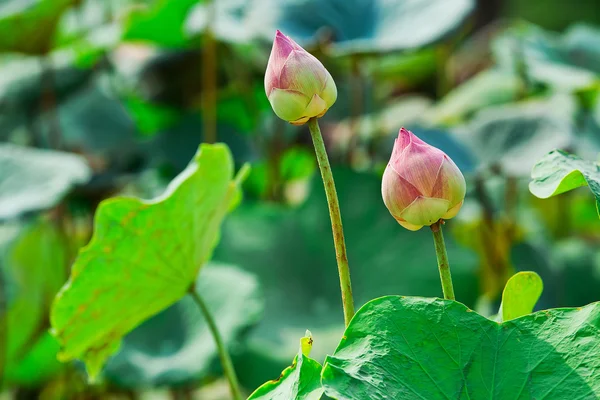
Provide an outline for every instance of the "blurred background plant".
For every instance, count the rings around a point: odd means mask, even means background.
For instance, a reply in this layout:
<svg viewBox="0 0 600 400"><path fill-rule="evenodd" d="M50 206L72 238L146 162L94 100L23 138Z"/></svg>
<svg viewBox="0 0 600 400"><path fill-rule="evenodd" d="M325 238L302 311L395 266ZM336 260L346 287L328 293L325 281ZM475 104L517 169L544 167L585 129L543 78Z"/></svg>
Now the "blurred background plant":
<svg viewBox="0 0 600 400"><path fill-rule="evenodd" d="M94 211L100 200L119 193L153 197L186 166L201 142L225 142L231 149L238 167L249 161L253 170L244 185L245 200L227 219L211 265L206 272L205 296L230 347L240 380L248 393L265 381L276 378L297 352L297 340L309 327L315 340L312 357L320 361L334 350L343 329L333 248L325 200L307 127L292 127L274 116L264 93L263 75L275 29L280 29L318 57L333 75L339 90L338 103L323 117L321 127L333 164L342 210L357 307L375 297L390 294L441 296L435 260L428 232L409 233L395 224L380 198L380 180L399 128L404 125L424 140L448 153L466 175L468 191L463 210L448 225L447 243L452 263L457 299L485 315L495 314L506 279L519 270L533 270L542 277L546 287L537 307L580 306L600 299L600 224L592 196L579 190L546 200L535 199L526 189L534 163L556 147L595 162L600 151L600 0L579 1L576 7L561 0L284 0L2 0L0 10L0 398L191 398L221 399L229 396L207 328L184 299L134 330L107 365L100 384L88 387L82 365L56 362L57 344L49 334L48 310L55 294L65 281L77 250L91 238Z"/></svg>

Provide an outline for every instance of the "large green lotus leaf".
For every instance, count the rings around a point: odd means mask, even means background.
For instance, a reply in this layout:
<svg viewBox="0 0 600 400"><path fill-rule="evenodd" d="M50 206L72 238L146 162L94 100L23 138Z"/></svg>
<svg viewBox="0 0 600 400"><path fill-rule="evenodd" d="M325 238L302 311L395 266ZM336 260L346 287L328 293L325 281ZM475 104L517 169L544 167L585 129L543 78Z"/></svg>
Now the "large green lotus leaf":
<svg viewBox="0 0 600 400"><path fill-rule="evenodd" d="M267 382L259 387L249 396L248 400L319 400L324 392L320 382L320 378L322 367L319 363L309 357L313 344L313 340L310 331L306 331L306 336L300 340L300 348L291 366L285 369L277 379Z"/></svg>
<svg viewBox="0 0 600 400"><path fill-rule="evenodd" d="M530 271L522 271L512 276L507 282L503 291L501 304L499 314L501 321L508 321L522 316L532 312L543 290L543 283L541 278L537 273Z"/></svg>
<svg viewBox="0 0 600 400"><path fill-rule="evenodd" d="M24 213L50 208L56 205L73 186L87 182L91 176L91 172L84 159L80 156L64 152L28 148L5 143L0 145L0 219L14 218Z"/></svg>
<svg viewBox="0 0 600 400"><path fill-rule="evenodd" d="M60 360L66 361L77 358L84 360L92 379L97 375L107 358L118 349L122 337L146 319L168 307L184 296L194 281L199 269L210 257L217 240L221 222L232 205L238 198L238 180L233 181L233 161L227 146L220 144L202 146L188 167L172 181L163 195L147 202L136 198L114 198L103 201L96 212L94 234L89 244L81 250L73 266L70 279L57 296L51 311L52 332L61 344Z"/></svg>
<svg viewBox="0 0 600 400"><path fill-rule="evenodd" d="M571 112L575 107L571 98L559 96L544 101L500 106L486 109L478 113L470 122L462 134L464 141L478 158L482 167L499 166L506 174L519 177L528 177L535 161L551 150L558 148L567 148L574 140L574 134L571 122L572 116Z"/></svg>
<svg viewBox="0 0 600 400"><path fill-rule="evenodd" d="M180 0L176 1L166 0L154 0L146 7L136 8L132 8L125 22L123 34L123 40L132 41L147 41L163 47L182 48L190 44L188 39L184 31L184 24L189 13L193 6L203 1L201 0Z"/></svg>
<svg viewBox="0 0 600 400"><path fill-rule="evenodd" d="M218 358L217 350L210 332L199 309L191 297L186 296L175 304L146 321L124 337L120 350L114 357L109 360L103 373L106 378L117 385L132 388L167 385L182 385L213 377L218 373L214 367ZM203 268L196 281L196 291L201 294L215 318L224 343L231 348L246 334L247 330L259 320L263 309L263 300L259 284L254 276L233 266L223 264L209 263Z"/></svg>
<svg viewBox="0 0 600 400"><path fill-rule="evenodd" d="M449 300L387 296L369 302L355 316L334 354L326 359L322 376L322 383L328 396L338 399L528 399L593 399L600 395L600 359L597 355L600 339L600 303L576 309L561 308L538 312L499 324L472 311L460 303Z"/></svg>
<svg viewBox="0 0 600 400"><path fill-rule="evenodd" d="M447 94L443 99L425 113L425 120L433 124L453 124L461 121L468 117L473 113L490 106L508 103L517 100L522 84L516 74L493 69L484 71L475 76Z"/></svg>
<svg viewBox="0 0 600 400"><path fill-rule="evenodd" d="M458 28L474 8L475 2L470 0L400 0L396 1L376 0L287 0L278 2L274 26L286 34L301 42L313 42L324 29L333 40L333 51L337 53L374 53L417 49L437 41Z"/></svg>
<svg viewBox="0 0 600 400"><path fill-rule="evenodd" d="M51 48L56 27L63 12L79 0L11 0L0 5L0 52L17 52L38 55L47 53Z"/></svg>
<svg viewBox="0 0 600 400"><path fill-rule="evenodd" d="M8 328L6 355L6 381L14 384L33 385L57 372L61 366L56 359L59 344L47 333L48 325L47 317L52 299L66 281L67 259L67 244L64 237L53 223L46 221L38 221L30 225L19 229L15 238L2 245L0 263L1 272L7 279L8 306L6 315L0 315L0 325L5 324Z"/></svg>
<svg viewBox="0 0 600 400"><path fill-rule="evenodd" d="M237 359L236 367L245 386L251 389L278 375L287 366L297 350L297 338L302 336L307 328L311 330L315 339L312 356L318 361L333 351L343 331L343 317L331 227L322 181L316 176L310 185L310 194L306 202L296 209L266 203L246 201L231 214L224 224L221 240L213 259L236 264L256 274L265 292L265 316L249 336L245 355ZM425 229L417 232L410 232L399 226L381 200L381 179L378 175L356 173L346 169L333 169L340 202L355 299L357 307L375 297L391 294L442 296L431 232ZM469 250L459 247L453 239L448 229L446 239L455 285L456 296L468 304L474 304L477 294L477 257Z"/></svg>
<svg viewBox="0 0 600 400"><path fill-rule="evenodd" d="M538 161L531 173L532 180L529 186L531 193L540 198L548 198L577 188L583 186L589 186L589 187L596 199L597 208L600 217L600 165L594 162L584 160L574 155L558 150L549 153Z"/></svg>

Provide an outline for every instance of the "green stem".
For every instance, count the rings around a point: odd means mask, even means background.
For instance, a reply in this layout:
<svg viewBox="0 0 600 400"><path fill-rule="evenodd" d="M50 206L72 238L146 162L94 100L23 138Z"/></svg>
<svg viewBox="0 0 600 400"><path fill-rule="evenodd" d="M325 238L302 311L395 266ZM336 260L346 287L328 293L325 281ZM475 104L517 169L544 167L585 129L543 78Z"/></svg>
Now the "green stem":
<svg viewBox="0 0 600 400"><path fill-rule="evenodd" d="M430 226L433 233L436 254L444 298L451 300L455 300L454 291L445 243L442 231L443 220L441 220Z"/></svg>
<svg viewBox="0 0 600 400"><path fill-rule="evenodd" d="M354 304L348 263L339 204L334 181L326 150L318 123L317 118L315 117L309 120L308 124L311 134L324 186L327 199L332 227L334 243L339 274L345 323L347 327L354 314Z"/></svg>
<svg viewBox="0 0 600 400"><path fill-rule="evenodd" d="M224 373L228 381L233 400L242 400L243 398L233 364L231 358L223 341L215 321L206 304L199 294L198 294L193 287L189 292L202 313L208 325L216 345L217 349Z"/></svg>

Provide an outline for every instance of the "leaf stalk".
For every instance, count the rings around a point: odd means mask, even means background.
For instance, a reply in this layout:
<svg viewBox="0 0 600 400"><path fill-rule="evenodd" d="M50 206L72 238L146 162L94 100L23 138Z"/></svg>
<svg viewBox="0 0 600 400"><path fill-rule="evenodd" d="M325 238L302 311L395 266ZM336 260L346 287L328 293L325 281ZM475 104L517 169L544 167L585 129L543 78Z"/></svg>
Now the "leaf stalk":
<svg viewBox="0 0 600 400"><path fill-rule="evenodd" d="M442 228L444 221L441 219L429 227L432 229L436 254L438 263L438 267L441 281L444 299L455 300L453 285L451 274Z"/></svg>
<svg viewBox="0 0 600 400"><path fill-rule="evenodd" d="M237 376L231 358L222 338L215 321L211 313L203 299L196 291L194 287L192 287L189 292L190 295L194 300L204 317L207 323L215 342L221 363L224 373L228 381L233 400L243 400L243 398Z"/></svg>
<svg viewBox="0 0 600 400"><path fill-rule="evenodd" d="M341 289L345 325L347 326L354 315L354 303L344 236L341 215L338 198L330 165L326 150L318 123L317 118L313 117L308 122L308 124L316 154L319 167L324 185L329 211L332 227L335 250Z"/></svg>

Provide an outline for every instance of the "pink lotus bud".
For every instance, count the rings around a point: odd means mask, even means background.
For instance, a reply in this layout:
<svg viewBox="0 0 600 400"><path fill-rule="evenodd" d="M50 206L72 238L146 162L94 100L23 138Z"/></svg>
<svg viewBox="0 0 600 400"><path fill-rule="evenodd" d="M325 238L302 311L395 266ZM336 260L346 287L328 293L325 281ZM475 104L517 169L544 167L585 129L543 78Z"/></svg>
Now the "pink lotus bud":
<svg viewBox="0 0 600 400"><path fill-rule="evenodd" d="M321 117L335 103L337 96L337 89L332 77L319 60L307 52L290 38L277 30L265 75L265 91L275 113L282 119L296 125L301 125L307 122L311 117Z"/></svg>
<svg viewBox="0 0 600 400"><path fill-rule="evenodd" d="M464 177L453 161L442 151L422 141L411 132L402 128L395 142L391 157L383 175L382 192L384 203L394 218L405 228L415 231L425 226L429 226L441 219L449 219L454 217L462 206L466 191L466 185Z"/></svg>

